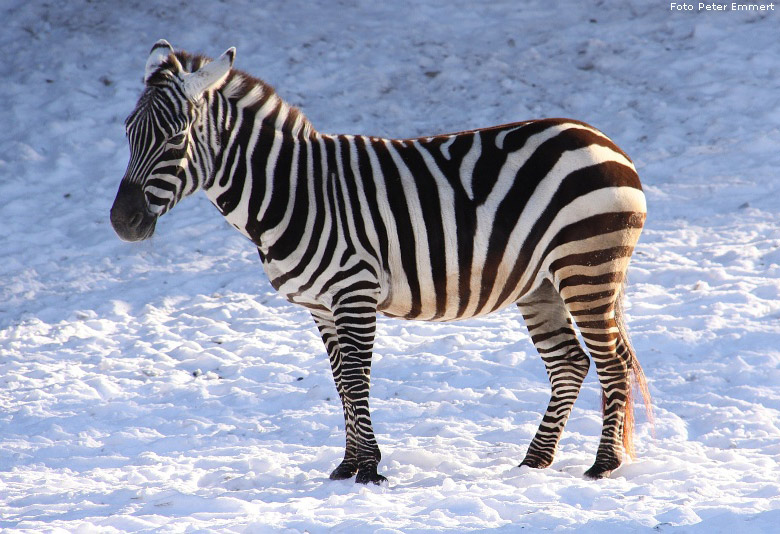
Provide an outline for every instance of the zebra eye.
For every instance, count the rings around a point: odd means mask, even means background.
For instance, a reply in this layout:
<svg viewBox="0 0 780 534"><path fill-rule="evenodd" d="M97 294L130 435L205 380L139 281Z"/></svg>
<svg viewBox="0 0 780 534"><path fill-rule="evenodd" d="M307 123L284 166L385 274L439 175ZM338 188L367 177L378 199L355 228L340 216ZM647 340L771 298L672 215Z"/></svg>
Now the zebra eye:
<svg viewBox="0 0 780 534"><path fill-rule="evenodd" d="M187 135L184 133L179 133L179 134L174 135L168 139L168 144L170 145L179 146L183 144Z"/></svg>

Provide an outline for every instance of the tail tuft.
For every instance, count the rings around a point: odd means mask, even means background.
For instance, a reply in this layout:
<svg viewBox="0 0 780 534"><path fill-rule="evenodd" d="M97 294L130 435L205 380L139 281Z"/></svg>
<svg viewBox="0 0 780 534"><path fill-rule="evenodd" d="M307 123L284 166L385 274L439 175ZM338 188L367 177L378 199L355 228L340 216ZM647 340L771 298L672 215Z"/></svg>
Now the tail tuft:
<svg viewBox="0 0 780 534"><path fill-rule="evenodd" d="M643 400L648 420L652 426L654 422L651 399L645 376L631 344L629 336L623 320L622 299L622 290L615 304L615 317L622 340L629 354L628 363L631 376L629 380L625 409L622 440L625 451L631 458L635 457L633 438L635 425L634 408L634 398L633 385L637 386ZM606 400L602 393L602 405Z"/></svg>

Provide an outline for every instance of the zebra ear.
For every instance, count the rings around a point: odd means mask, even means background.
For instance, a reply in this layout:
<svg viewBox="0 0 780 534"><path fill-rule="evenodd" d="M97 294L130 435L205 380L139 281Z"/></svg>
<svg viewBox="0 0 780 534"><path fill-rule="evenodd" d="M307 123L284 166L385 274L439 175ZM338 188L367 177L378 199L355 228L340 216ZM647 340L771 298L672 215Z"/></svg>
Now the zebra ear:
<svg viewBox="0 0 780 534"><path fill-rule="evenodd" d="M218 86L224 81L231 69L235 58L236 49L232 46L217 59L212 61L191 74L186 74L183 79L184 87L184 91L188 98L192 100L198 100L205 91Z"/></svg>
<svg viewBox="0 0 780 534"><path fill-rule="evenodd" d="M150 54L146 64L145 71L144 82L147 82L151 76L160 66L165 61L172 55L174 51L172 46L164 39L160 39L155 43L150 52Z"/></svg>

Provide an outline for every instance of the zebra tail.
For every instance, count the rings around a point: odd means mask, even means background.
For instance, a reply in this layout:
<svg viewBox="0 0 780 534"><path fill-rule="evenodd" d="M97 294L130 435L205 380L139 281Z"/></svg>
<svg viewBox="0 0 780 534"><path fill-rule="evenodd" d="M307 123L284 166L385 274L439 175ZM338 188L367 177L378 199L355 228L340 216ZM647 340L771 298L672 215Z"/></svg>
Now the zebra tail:
<svg viewBox="0 0 780 534"><path fill-rule="evenodd" d="M634 403L634 385L638 389L642 397L648 421L654 428L654 421L651 398L646 379L641 366L631 343L628 331L624 321L623 312L623 288L621 287L615 306L615 318L621 338L629 354L628 365L632 376L629 379L625 409L622 440L625 451L631 458L635 457L633 437L635 426ZM602 409L605 405L607 399L602 392Z"/></svg>

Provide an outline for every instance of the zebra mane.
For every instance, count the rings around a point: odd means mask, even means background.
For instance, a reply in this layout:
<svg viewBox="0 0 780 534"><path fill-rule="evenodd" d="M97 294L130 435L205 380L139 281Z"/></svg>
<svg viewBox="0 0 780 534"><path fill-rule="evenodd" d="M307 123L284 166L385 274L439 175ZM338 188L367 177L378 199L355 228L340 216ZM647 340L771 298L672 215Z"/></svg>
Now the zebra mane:
<svg viewBox="0 0 780 534"><path fill-rule="evenodd" d="M287 124L291 124L290 132L293 137L308 137L315 131L311 123L299 109L290 105L278 96L273 87L264 81L233 67L218 91L229 100L234 101L242 100L242 106L259 106L271 99L277 100L280 107L286 112L288 119ZM185 51L177 50L174 54L185 71L190 72L195 72L209 62L211 58L198 54L191 54ZM164 63L161 70L167 65L172 63Z"/></svg>

